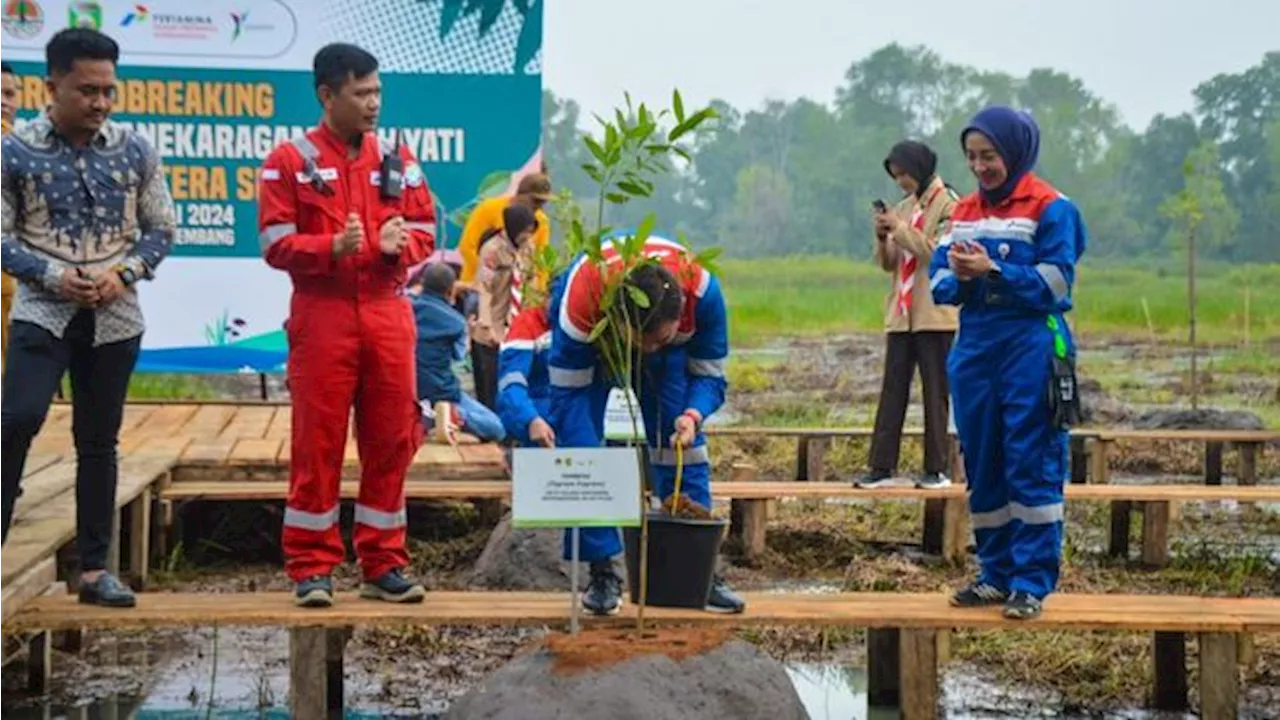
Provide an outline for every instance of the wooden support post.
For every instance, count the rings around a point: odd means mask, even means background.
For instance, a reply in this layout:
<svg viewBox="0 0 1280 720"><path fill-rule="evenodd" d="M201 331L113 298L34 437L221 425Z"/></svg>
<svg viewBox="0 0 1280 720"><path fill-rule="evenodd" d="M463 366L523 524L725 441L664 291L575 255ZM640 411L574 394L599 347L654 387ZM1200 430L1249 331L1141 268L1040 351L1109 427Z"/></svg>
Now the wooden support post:
<svg viewBox="0 0 1280 720"><path fill-rule="evenodd" d="M1238 463L1237 483L1242 486L1252 486L1257 484L1257 462L1260 443L1248 442L1237 443Z"/></svg>
<svg viewBox="0 0 1280 720"><path fill-rule="evenodd" d="M499 499L479 499L474 501L474 506L477 512L480 522L487 525L495 525L500 522L505 514L506 510L503 500Z"/></svg>
<svg viewBox="0 0 1280 720"><path fill-rule="evenodd" d="M803 437L798 440L798 451L797 480L803 481L820 482L825 478L825 455L830 444L830 438L822 437Z"/></svg>
<svg viewBox="0 0 1280 720"><path fill-rule="evenodd" d="M1237 717L1238 707L1237 639L1235 633L1223 633L1201 632L1199 636L1200 717L1206 720L1231 720Z"/></svg>
<svg viewBox="0 0 1280 720"><path fill-rule="evenodd" d="M963 566L966 556L970 531L968 521L969 517L966 498L960 497L954 497L944 500L942 542L941 553L945 561L956 566Z"/></svg>
<svg viewBox="0 0 1280 720"><path fill-rule="evenodd" d="M1153 638L1152 655L1154 675L1154 708L1162 711L1181 712L1189 709L1186 663L1185 634L1180 632L1155 632Z"/></svg>
<svg viewBox="0 0 1280 720"><path fill-rule="evenodd" d="M140 496L130 504L129 513L130 524L129 539L129 568L137 582L138 590L145 589L149 573L150 555L152 494L150 488L145 488Z"/></svg>
<svg viewBox="0 0 1280 720"><path fill-rule="evenodd" d="M869 707L898 707L900 697L900 631L896 628L888 628L878 629L872 628L867 630L867 649L868 679L867 690Z"/></svg>
<svg viewBox="0 0 1280 720"><path fill-rule="evenodd" d="M937 630L930 628L901 629L900 642L900 704L902 720L933 720L939 716L938 710L940 695Z"/></svg>
<svg viewBox="0 0 1280 720"><path fill-rule="evenodd" d="M1110 512L1110 535L1108 553L1112 557L1127 558L1129 550L1129 534L1132 505L1131 501L1122 501L1118 500L1111 503Z"/></svg>
<svg viewBox="0 0 1280 720"><path fill-rule="evenodd" d="M1153 501L1145 503L1143 518L1142 561L1145 566L1156 568L1161 568L1168 564L1169 551L1168 543L1170 520L1170 501Z"/></svg>
<svg viewBox="0 0 1280 720"><path fill-rule="evenodd" d="M925 553L936 555L942 555L944 550L946 501L942 498L930 498L925 500L925 510L923 519L922 548Z"/></svg>
<svg viewBox="0 0 1280 720"><path fill-rule="evenodd" d="M742 528L743 532L742 536L744 555L747 560L756 560L763 554L766 548L767 508L767 501L763 499L744 499L736 502L741 502Z"/></svg>
<svg viewBox="0 0 1280 720"><path fill-rule="evenodd" d="M1222 485L1222 465L1223 443L1219 442L1207 442L1205 448L1205 479L1206 485Z"/></svg>
<svg viewBox="0 0 1280 720"><path fill-rule="evenodd" d="M34 695L47 695L49 688L49 683L52 672L52 642L51 633L47 631L39 631L29 638L27 642L28 655L27 660L27 691Z"/></svg>
<svg viewBox="0 0 1280 720"><path fill-rule="evenodd" d="M169 535L172 523L172 502L160 498L158 492L153 494L152 500L151 521L150 557L148 565L165 563L167 560L169 544Z"/></svg>
<svg viewBox="0 0 1280 720"><path fill-rule="evenodd" d="M948 437L949 447L949 472L952 480L959 484L963 484L967 482L967 475L964 467L962 450L958 437L952 435Z"/></svg>
<svg viewBox="0 0 1280 720"><path fill-rule="evenodd" d="M343 657L345 645L350 636L351 628L299 627L290 629L290 710L293 717L337 720L343 717L344 710L343 689Z"/></svg>
<svg viewBox="0 0 1280 720"><path fill-rule="evenodd" d="M1091 482L1097 484L1108 484L1110 479L1109 470L1109 458L1111 446L1114 441L1108 438L1098 437L1092 440L1090 478Z"/></svg>
<svg viewBox="0 0 1280 720"><path fill-rule="evenodd" d="M1086 441L1085 437L1071 437L1070 442L1070 452L1071 484L1086 484L1088 477L1088 473Z"/></svg>
<svg viewBox="0 0 1280 720"><path fill-rule="evenodd" d="M1237 635L1237 660L1239 665L1247 670L1252 670L1257 662L1257 654L1252 633L1241 633Z"/></svg>

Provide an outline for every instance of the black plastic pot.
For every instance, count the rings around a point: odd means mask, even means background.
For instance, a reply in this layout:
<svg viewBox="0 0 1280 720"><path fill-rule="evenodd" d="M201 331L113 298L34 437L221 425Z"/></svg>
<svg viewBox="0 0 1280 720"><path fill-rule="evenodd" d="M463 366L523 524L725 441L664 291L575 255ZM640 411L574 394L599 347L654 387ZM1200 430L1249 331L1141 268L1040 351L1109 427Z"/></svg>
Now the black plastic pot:
<svg viewBox="0 0 1280 720"><path fill-rule="evenodd" d="M648 513L649 530L647 563L648 567L646 606L704 609L710 592L720 546L729 522L722 519L697 519L675 518L665 514ZM624 528L625 555L631 602L640 602L639 556L641 527Z"/></svg>

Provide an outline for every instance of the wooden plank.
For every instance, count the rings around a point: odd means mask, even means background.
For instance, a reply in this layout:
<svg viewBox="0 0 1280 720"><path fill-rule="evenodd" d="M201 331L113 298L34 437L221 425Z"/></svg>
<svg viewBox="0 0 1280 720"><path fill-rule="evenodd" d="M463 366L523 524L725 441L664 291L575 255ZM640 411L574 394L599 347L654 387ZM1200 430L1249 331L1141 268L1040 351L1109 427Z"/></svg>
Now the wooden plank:
<svg viewBox="0 0 1280 720"><path fill-rule="evenodd" d="M194 405L164 405L158 407L147 416L146 420L128 431L121 433L119 444L119 453L123 457L128 455L148 441L154 438L174 438L174 428L181 427L187 423L199 408Z"/></svg>
<svg viewBox="0 0 1280 720"><path fill-rule="evenodd" d="M1088 477L1089 482L1096 484L1108 484L1110 480L1109 460L1113 442L1109 439L1097 438L1092 441L1090 449L1090 465Z"/></svg>
<svg viewBox="0 0 1280 720"><path fill-rule="evenodd" d="M237 439L261 439L265 437L267 430L279 408L272 406L248 405L236 408L236 414L226 426L218 437L223 437Z"/></svg>
<svg viewBox="0 0 1280 720"><path fill-rule="evenodd" d="M1237 445L1238 463L1237 482L1241 485L1257 485L1257 458L1262 444L1256 443L1241 443Z"/></svg>
<svg viewBox="0 0 1280 720"><path fill-rule="evenodd" d="M265 434L265 438L270 439L287 440L291 437L292 423L292 408L286 409L282 408L277 410L268 427Z"/></svg>
<svg viewBox="0 0 1280 720"><path fill-rule="evenodd" d="M287 495L287 483L248 480L233 482L207 481L183 481L175 482L160 491L160 498L167 500L190 500L194 499L236 501L255 501L284 500ZM492 499L501 500L510 498L510 486L504 483L486 482L407 481L405 487L406 498L419 500L436 499ZM341 497L352 500L358 496L359 481L344 481L341 486Z"/></svg>
<svg viewBox="0 0 1280 720"><path fill-rule="evenodd" d="M874 434L874 428L869 426L816 428L806 427L764 427L742 426L709 426L703 431L710 437L751 437L764 436L794 438L810 437L815 438L869 438ZM1093 438L1104 432L1112 432L1105 429L1087 428L1071 429L1071 437ZM901 434L905 437L924 437L924 427L904 427ZM1276 437L1280 440L1280 433L1275 433Z"/></svg>
<svg viewBox="0 0 1280 720"><path fill-rule="evenodd" d="M181 434L198 441L208 441L218 437L235 416L236 408L232 406L220 405L205 405L199 407L188 422L179 430Z"/></svg>
<svg viewBox="0 0 1280 720"><path fill-rule="evenodd" d="M29 453L23 469L23 479L27 478L45 469L58 463L63 460L65 454L59 453Z"/></svg>
<svg viewBox="0 0 1280 720"><path fill-rule="evenodd" d="M218 466L226 463L238 441L231 438L215 438L207 440L193 440L183 453L179 462L184 466Z"/></svg>
<svg viewBox="0 0 1280 720"><path fill-rule="evenodd" d="M886 501L907 500L965 500L964 488L955 486L938 490L905 488L857 489L840 483L730 482L711 483L712 497L723 499L766 500L787 497ZM1066 499L1073 500L1156 502L1198 500L1237 500L1280 502L1280 486L1241 487L1237 486L1208 487L1196 485L1123 486L1069 485L1065 491ZM218 479L180 480L164 491L167 500L197 495L210 499L225 497L229 499L282 499L287 491L287 484L282 477L271 481L234 481ZM427 498L455 497L506 498L510 496L510 482L498 480L423 480L411 477L406 484L408 496ZM213 470L215 477L225 471ZM354 482L356 478L347 478L346 483Z"/></svg>
<svg viewBox="0 0 1280 720"><path fill-rule="evenodd" d="M949 593L886 593L784 594L744 593L748 609L741 615L707 613L700 609L646 608L646 619L656 624L744 626L759 625L839 625L874 628L966 628L977 629L1177 631L1233 634L1246 631L1246 615L1256 632L1280 632L1280 600L1110 594L1100 595L1055 594L1046 602L1042 616L1032 620L1010 620L988 608L956 608L949 606ZM538 626L568 622L568 607L563 593L429 592L423 604L400 605L360 600L355 593L339 593L334 608L297 608L291 592L229 593L141 593L136 608L128 612L77 603L74 598L36 598L24 606L3 625L6 633L34 629L171 627L209 624L258 626L443 625ZM620 615L609 618L584 618L584 622L618 626L634 624L635 605L628 604ZM1230 665L1235 666L1234 634Z"/></svg>
<svg viewBox="0 0 1280 720"><path fill-rule="evenodd" d="M1097 432L1099 437L1114 440L1147 440L1217 442L1245 442L1268 443L1280 442L1280 431L1272 430L1223 430L1201 429L1160 429L1146 430L1124 429L1104 429Z"/></svg>
<svg viewBox="0 0 1280 720"><path fill-rule="evenodd" d="M50 556L23 573L13 581L5 580L0 607L0 617L4 622L24 604L31 599L43 595L49 587L55 583L57 570L55 558Z"/></svg>
<svg viewBox="0 0 1280 720"><path fill-rule="evenodd" d="M34 510L55 497L74 487L76 474L76 461L73 457L22 480L22 494L15 503L14 516L15 523L27 517Z"/></svg>
<svg viewBox="0 0 1280 720"><path fill-rule="evenodd" d="M239 439L226 462L232 465L272 466L276 464L283 441L278 439Z"/></svg>

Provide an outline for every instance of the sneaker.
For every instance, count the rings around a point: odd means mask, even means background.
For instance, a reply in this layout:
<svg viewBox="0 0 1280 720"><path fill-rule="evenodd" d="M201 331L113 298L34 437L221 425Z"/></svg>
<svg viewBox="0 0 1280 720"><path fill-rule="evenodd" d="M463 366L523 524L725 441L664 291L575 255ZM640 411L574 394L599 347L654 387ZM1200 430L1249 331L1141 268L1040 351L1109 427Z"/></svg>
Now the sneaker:
<svg viewBox="0 0 1280 720"><path fill-rule="evenodd" d="M923 489L943 489L951 486L953 482L943 473L927 473L916 480L916 487Z"/></svg>
<svg viewBox="0 0 1280 720"><path fill-rule="evenodd" d="M1005 618L1022 620L1033 619L1041 615L1042 605L1041 600L1024 591L1015 591L1010 596L1004 606L1003 614Z"/></svg>
<svg viewBox="0 0 1280 720"><path fill-rule="evenodd" d="M361 584L360 594L361 598L397 603L419 603L424 600L426 592L424 586L406 578L401 568L395 568L372 580L366 580Z"/></svg>
<svg viewBox="0 0 1280 720"><path fill-rule="evenodd" d="M895 485L895 480L891 472L882 470L873 470L854 481L854 487L864 489L872 489L884 487L889 487Z"/></svg>
<svg viewBox="0 0 1280 720"><path fill-rule="evenodd" d="M745 611L745 602L727 584L722 577L716 576L713 580L706 607L706 611L728 614L739 614Z"/></svg>
<svg viewBox="0 0 1280 720"><path fill-rule="evenodd" d="M295 604L301 607L318 608L330 607L334 602L332 580L327 576L313 576L297 583L295 591Z"/></svg>
<svg viewBox="0 0 1280 720"><path fill-rule="evenodd" d="M614 571L610 561L598 563L592 563L590 567L590 580L588 586L581 594L581 603L583 608L591 614L601 616L618 614L622 606L621 580Z"/></svg>
<svg viewBox="0 0 1280 720"><path fill-rule="evenodd" d="M104 571L100 573L95 581L91 583L82 582L78 592L78 601L83 604L96 605L106 607L129 608L136 607L136 598L132 590L112 574Z"/></svg>
<svg viewBox="0 0 1280 720"><path fill-rule="evenodd" d="M979 581L971 584L955 593L950 600L951 605L957 607L980 607L1000 604L1006 601L1010 596L1007 592L987 583Z"/></svg>

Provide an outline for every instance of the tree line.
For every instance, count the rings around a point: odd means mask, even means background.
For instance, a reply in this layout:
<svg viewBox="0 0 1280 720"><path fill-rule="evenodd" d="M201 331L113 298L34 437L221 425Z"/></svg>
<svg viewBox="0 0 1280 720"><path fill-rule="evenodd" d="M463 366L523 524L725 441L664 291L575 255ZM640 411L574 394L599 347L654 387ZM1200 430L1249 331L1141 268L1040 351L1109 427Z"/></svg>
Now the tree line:
<svg viewBox="0 0 1280 720"><path fill-rule="evenodd" d="M716 244L735 256L819 253L861 257L869 254L869 214L872 200L899 196L881 165L891 145L907 137L928 142L939 154L941 176L963 194L974 187L959 146L959 131L984 104L1003 103L1030 110L1042 129L1039 172L1080 206L1090 230L1090 256L1164 257L1183 241L1179 208L1190 193L1209 214L1199 226L1197 243L1201 257L1218 260L1280 262L1280 51L1267 52L1258 64L1238 74L1219 74L1193 88L1194 111L1174 116L1158 115L1140 132L1123 124L1114 105L1090 91L1078 78L1050 69L1034 69L1025 78L949 63L928 48L890 44L851 64L831 106L804 99L766 102L760 109L742 110L718 99L710 104L720 117L697 131L687 162L678 159L646 196L611 212L609 224L634 225L649 211L657 212L663 232L685 231L700 246ZM544 90L543 152L547 167L565 199L591 197L594 186L582 167L593 160L579 133L597 123L573 101ZM565 202L556 214L573 213L573 203Z"/></svg>

